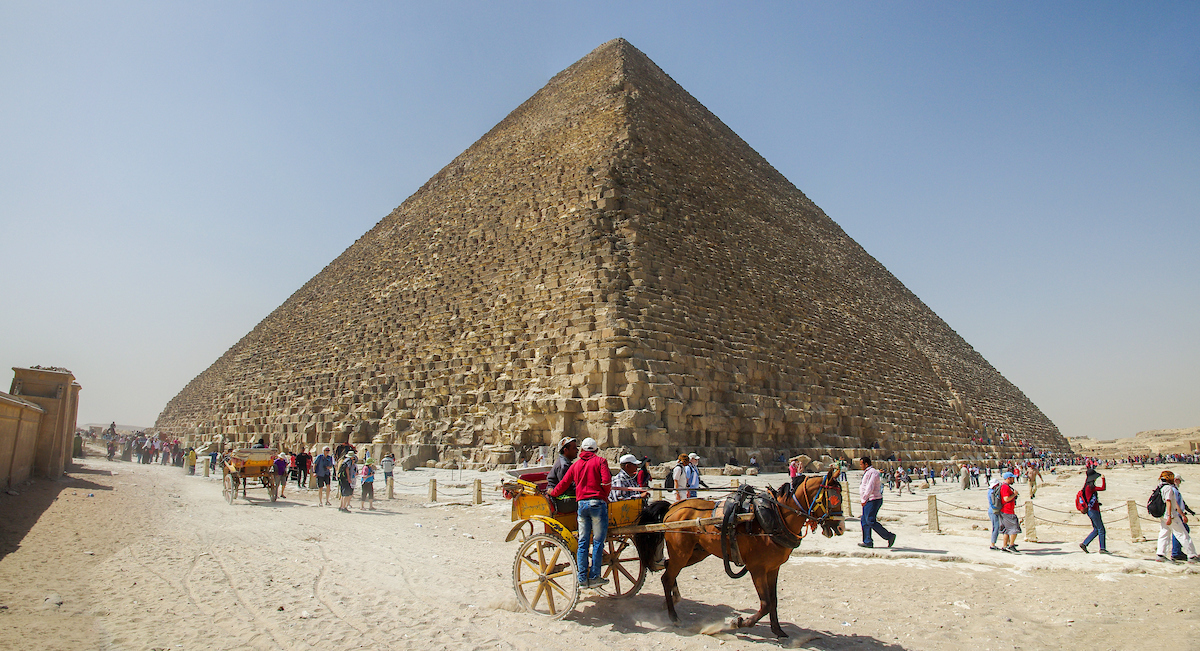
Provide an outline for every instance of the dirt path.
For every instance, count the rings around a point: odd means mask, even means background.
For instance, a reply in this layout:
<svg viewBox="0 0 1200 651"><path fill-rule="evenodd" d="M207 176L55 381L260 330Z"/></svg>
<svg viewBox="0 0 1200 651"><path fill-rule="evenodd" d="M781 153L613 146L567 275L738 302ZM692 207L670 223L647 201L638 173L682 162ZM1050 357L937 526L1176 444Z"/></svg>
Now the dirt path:
<svg viewBox="0 0 1200 651"><path fill-rule="evenodd" d="M261 490L231 507L221 499L219 480L185 476L180 469L90 459L66 482L39 482L23 488L21 496L0 495L0 646L9 648L78 649L573 649L585 638L590 648L657 649L934 649L1141 648L1152 633L1156 644L1194 649L1199 624L1200 567L1146 563L1148 543L1110 542L1121 558L1078 554L1073 532L1046 530L1028 555L1018 558L987 551L985 535L964 524L959 536L922 533L923 514L901 510L906 502L885 497L885 524L902 535L896 550L858 553L856 529L839 539L810 538L780 573L781 615L791 639L776 642L766 627L721 633L723 623L758 606L751 582L730 580L711 559L683 572L680 628L667 625L658 574L650 576L640 594L619 601L584 595L568 620L551 623L517 611L510 580L515 544L502 542L511 524L505 501L476 506L425 505L421 492L433 470L402 474L404 495L376 502L378 511L346 514L315 504L315 493L294 490L272 505ZM1037 499L1069 500L1073 484L1045 486ZM945 497L961 502L976 491ZM1114 471L1110 486L1123 480Z"/></svg>

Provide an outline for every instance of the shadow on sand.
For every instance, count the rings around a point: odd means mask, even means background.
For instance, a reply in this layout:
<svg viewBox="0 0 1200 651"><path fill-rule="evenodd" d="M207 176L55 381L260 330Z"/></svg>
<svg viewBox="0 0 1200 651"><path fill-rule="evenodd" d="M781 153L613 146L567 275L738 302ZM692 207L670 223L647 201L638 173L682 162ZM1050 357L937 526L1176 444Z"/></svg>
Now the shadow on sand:
<svg viewBox="0 0 1200 651"><path fill-rule="evenodd" d="M71 490L92 492L111 491L111 487L97 484L84 477L91 476L111 476L111 471L80 467L76 465L57 481L38 478L14 487L15 495L0 492L0 560L20 547L21 542L42 515L63 491Z"/></svg>
<svg viewBox="0 0 1200 651"><path fill-rule="evenodd" d="M613 631L626 634L672 631L681 637L707 636L717 640L759 645L764 648L789 648L852 649L901 651L905 648L899 644L887 643L865 635L846 635L806 628L781 620L781 625L788 638L777 638L770 632L769 621L765 618L752 628L731 629L729 623L739 615L746 616L753 614L754 608L739 611L722 604L706 604L684 599L675 605L681 620L679 626L671 625L666 610L662 594L642 593L621 599L605 597L594 592L584 591L573 613L567 617L583 626L610 627Z"/></svg>

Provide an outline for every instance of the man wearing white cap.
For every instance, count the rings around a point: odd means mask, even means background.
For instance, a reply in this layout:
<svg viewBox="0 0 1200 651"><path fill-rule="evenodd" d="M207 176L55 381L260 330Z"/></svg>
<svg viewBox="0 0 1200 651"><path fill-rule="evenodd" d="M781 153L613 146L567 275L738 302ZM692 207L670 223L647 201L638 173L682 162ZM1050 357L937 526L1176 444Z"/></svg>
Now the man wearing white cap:
<svg viewBox="0 0 1200 651"><path fill-rule="evenodd" d="M581 451L578 460L569 467L565 475L549 495L554 498L564 493L570 486L574 485L577 504L578 534L577 569L579 586L586 588L597 588L606 584L608 580L600 577L603 549L608 527L608 499L612 486L612 479L607 460L598 455L598 443L591 437L584 439L580 445Z"/></svg>
<svg viewBox="0 0 1200 651"><path fill-rule="evenodd" d="M640 487L637 483L636 475L639 461L635 455L627 454L620 458L619 463L621 470L613 480L609 501L614 501L648 497L649 489Z"/></svg>

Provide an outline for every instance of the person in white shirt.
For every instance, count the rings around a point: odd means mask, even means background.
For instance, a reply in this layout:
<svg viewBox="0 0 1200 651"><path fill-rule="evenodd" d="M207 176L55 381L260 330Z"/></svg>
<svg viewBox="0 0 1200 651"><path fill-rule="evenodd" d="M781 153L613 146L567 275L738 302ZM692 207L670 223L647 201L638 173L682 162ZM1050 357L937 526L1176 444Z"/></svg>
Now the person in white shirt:
<svg viewBox="0 0 1200 651"><path fill-rule="evenodd" d="M863 539L858 546L866 548L873 548L872 532L879 534L882 538L888 541L888 548L892 547L896 539L896 535L890 532L877 522L877 516L882 505L882 499L881 476L879 471L873 467L871 459L867 456L863 456L860 460L860 465L864 472L860 487L860 499L862 508L860 521Z"/></svg>
<svg viewBox="0 0 1200 651"><path fill-rule="evenodd" d="M1170 561L1171 543L1172 537L1179 540L1182 552L1188 557L1189 561L1195 563L1200 561L1189 533L1184 526L1188 519L1182 509L1180 494L1174 485L1175 478L1173 471L1165 470L1160 475L1160 483L1159 489L1166 508L1160 520L1160 530L1157 543L1158 561Z"/></svg>

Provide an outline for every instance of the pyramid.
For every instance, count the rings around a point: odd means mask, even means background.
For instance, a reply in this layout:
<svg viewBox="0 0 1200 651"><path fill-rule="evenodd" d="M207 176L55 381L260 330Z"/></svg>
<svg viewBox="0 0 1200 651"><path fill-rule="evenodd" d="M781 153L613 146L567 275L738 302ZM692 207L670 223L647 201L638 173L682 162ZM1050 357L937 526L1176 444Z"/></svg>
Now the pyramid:
<svg viewBox="0 0 1200 651"><path fill-rule="evenodd" d="M155 424L159 431L191 439L266 440L290 448L345 441L446 463L502 464L517 462L566 436L595 438L610 458L627 451L661 460L693 450L712 461L798 454L924 460L1018 456L1031 449L1068 453L1070 447L1049 418L771 165L631 44L619 38L604 44L558 75L431 179L289 298L170 401Z"/></svg>

